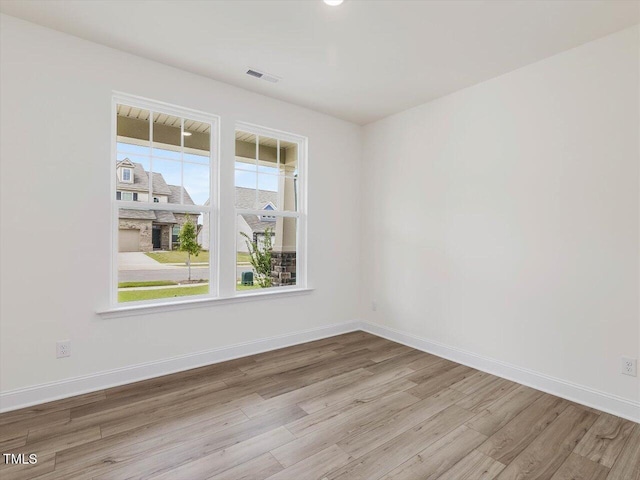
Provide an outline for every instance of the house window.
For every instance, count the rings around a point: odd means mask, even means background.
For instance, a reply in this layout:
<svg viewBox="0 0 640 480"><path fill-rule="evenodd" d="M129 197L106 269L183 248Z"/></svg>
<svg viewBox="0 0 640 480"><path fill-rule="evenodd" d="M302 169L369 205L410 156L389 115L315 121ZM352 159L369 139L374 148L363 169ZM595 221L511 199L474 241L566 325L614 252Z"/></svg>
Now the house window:
<svg viewBox="0 0 640 480"><path fill-rule="evenodd" d="M306 148L306 138L245 124L238 124L236 128L235 174L236 214L236 290L241 291L279 287L306 287L306 254L305 250L306 218L306 206L304 202L304 171ZM257 270L252 264L260 265Z"/></svg>
<svg viewBox="0 0 640 480"><path fill-rule="evenodd" d="M175 246L176 245L179 243L179 238L180 226L176 225L172 227L172 242Z"/></svg>
<svg viewBox="0 0 640 480"><path fill-rule="evenodd" d="M123 182L132 183L132 172L131 168L122 168L121 173L121 179Z"/></svg>
<svg viewBox="0 0 640 480"><path fill-rule="evenodd" d="M217 162L217 116L125 95L116 94L114 98L115 126L114 136L116 157L113 161L115 192L113 204L113 256L117 274L113 282L112 304L116 305L128 302L139 304L152 304L175 301L176 297L213 297L217 291L214 281L217 277L209 264L210 250L218 247L210 218L217 210L211 179L215 177ZM201 252L197 255L174 249L181 225L188 225L195 241L201 246ZM157 267L171 263L171 268L149 268L148 261L157 262Z"/></svg>

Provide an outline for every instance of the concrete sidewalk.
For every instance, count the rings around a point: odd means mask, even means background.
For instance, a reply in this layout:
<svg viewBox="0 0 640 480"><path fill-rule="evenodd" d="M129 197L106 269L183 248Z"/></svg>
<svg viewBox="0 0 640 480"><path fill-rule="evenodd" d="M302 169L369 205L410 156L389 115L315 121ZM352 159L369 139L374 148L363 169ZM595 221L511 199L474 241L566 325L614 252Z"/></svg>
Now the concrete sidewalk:
<svg viewBox="0 0 640 480"><path fill-rule="evenodd" d="M142 252L120 252L118 255L118 266L119 270L161 270L174 269L175 267L171 265L163 264L149 257Z"/></svg>

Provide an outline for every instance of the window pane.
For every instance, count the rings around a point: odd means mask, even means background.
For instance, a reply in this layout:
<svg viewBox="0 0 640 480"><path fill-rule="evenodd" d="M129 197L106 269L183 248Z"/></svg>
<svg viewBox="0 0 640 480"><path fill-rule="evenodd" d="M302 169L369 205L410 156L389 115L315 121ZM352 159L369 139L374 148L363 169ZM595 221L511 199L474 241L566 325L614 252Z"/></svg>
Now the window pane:
<svg viewBox="0 0 640 480"><path fill-rule="evenodd" d="M117 105L117 128L118 142L126 143L136 145L149 146L149 125L150 111L124 105Z"/></svg>
<svg viewBox="0 0 640 480"><path fill-rule="evenodd" d="M242 170L235 170L235 186L244 188L255 189L257 182L257 176L255 172L253 172ZM241 208L246 208L245 206Z"/></svg>
<svg viewBox="0 0 640 480"><path fill-rule="evenodd" d="M184 122L184 140L185 154L184 161L200 163L209 163L210 150L211 146L211 124L185 119Z"/></svg>
<svg viewBox="0 0 640 480"><path fill-rule="evenodd" d="M116 164L118 189L122 188L123 182L127 185L126 189L134 191L140 189L148 189L147 179L140 175L141 171L148 170L150 164L149 159L151 153L149 139L149 127L150 111L124 105L117 105L117 141L116 148L117 152ZM123 173L126 168L131 168L134 178L133 182L124 180Z"/></svg>
<svg viewBox="0 0 640 480"><path fill-rule="evenodd" d="M265 215L238 215L236 240L237 248L236 277L237 291L246 290L296 285L297 268L296 264L297 246L297 219L267 214Z"/></svg>
<svg viewBox="0 0 640 480"><path fill-rule="evenodd" d="M236 130L236 171L235 175L236 199L236 207L242 209L253 209L260 210L269 206L280 211L298 211L298 181L297 176L298 154L298 145L292 142L288 142L265 136L256 135Z"/></svg>
<svg viewBox="0 0 640 480"><path fill-rule="evenodd" d="M118 240L118 302L126 302L207 294L209 290L209 253L210 245L208 233L209 223L207 213L189 214L159 210L143 210L119 209ZM188 264L189 256L186 251L181 251L179 240L181 230L188 230L187 223L191 223L194 240L201 248L199 255L191 255L191 269Z"/></svg>
<svg viewBox="0 0 640 480"><path fill-rule="evenodd" d="M154 157L152 166L153 172L152 178L153 182L152 187L153 197L158 198L158 203L181 203L182 167L182 163L178 161L159 159Z"/></svg>
<svg viewBox="0 0 640 480"><path fill-rule="evenodd" d="M148 155L142 156L144 155L136 155L129 153L117 151L117 163L127 159L133 163L137 163L141 165L145 170L149 170L150 166L150 158ZM148 151L150 149L146 148Z"/></svg>
<svg viewBox="0 0 640 480"><path fill-rule="evenodd" d="M236 131L236 144L235 142L236 150L235 154L236 160L236 169L242 169L252 171L256 171L256 161L257 157L256 140L256 135L240 131Z"/></svg>
<svg viewBox="0 0 640 480"><path fill-rule="evenodd" d="M240 187L236 187L235 191L236 197L236 208L241 209L261 210L269 207L272 210L280 210L278 198L278 193L274 191L260 189Z"/></svg>
<svg viewBox="0 0 640 480"><path fill-rule="evenodd" d="M259 156L259 160L258 164L275 170L269 173L277 173L278 156L278 150L279 140L272 138L263 136L259 136L259 145L258 150Z"/></svg>
<svg viewBox="0 0 640 480"><path fill-rule="evenodd" d="M210 179L209 175L210 169L208 165L202 165L183 163L184 204L204 205L209 204L210 196Z"/></svg>
<svg viewBox="0 0 640 480"><path fill-rule="evenodd" d="M298 146L296 143L281 141L280 144L280 169L279 174L295 177L298 173Z"/></svg>
<svg viewBox="0 0 640 480"><path fill-rule="evenodd" d="M128 157L118 162L116 166L116 185L117 191L121 192L120 196L115 198L118 200L127 201L148 201L148 176L142 164L131 161ZM129 176L126 175L129 170Z"/></svg>
<svg viewBox="0 0 640 480"><path fill-rule="evenodd" d="M257 156L256 145L256 136L252 133L242 132L238 130L236 133L236 163L238 161L255 165Z"/></svg>
<svg viewBox="0 0 640 480"><path fill-rule="evenodd" d="M178 117L161 113L154 113L153 132L153 138L154 148L160 148L169 151L175 151L180 152L182 146L181 125L182 119Z"/></svg>
<svg viewBox="0 0 640 480"><path fill-rule="evenodd" d="M167 159L177 161L182 161L182 153L178 146L176 150L168 149L166 145L158 144L154 142L152 152L153 158L156 158L165 160Z"/></svg>
<svg viewBox="0 0 640 480"><path fill-rule="evenodd" d="M297 178L257 173L257 187L251 187L251 180L255 181L256 175L248 172L236 171L236 204L237 208L250 209L256 209L260 210L265 208L269 205L280 211L297 211L298 207L298 182ZM239 180L246 180L246 185Z"/></svg>
<svg viewBox="0 0 640 480"><path fill-rule="evenodd" d="M270 205L276 210L281 210L282 203L280 200L278 192L279 182L279 177L275 175L258 174L258 193L257 191L258 202L257 209L263 209Z"/></svg>
<svg viewBox="0 0 640 480"><path fill-rule="evenodd" d="M298 211L298 179L295 177L284 177L280 176L278 186L279 204L280 208L285 211Z"/></svg>

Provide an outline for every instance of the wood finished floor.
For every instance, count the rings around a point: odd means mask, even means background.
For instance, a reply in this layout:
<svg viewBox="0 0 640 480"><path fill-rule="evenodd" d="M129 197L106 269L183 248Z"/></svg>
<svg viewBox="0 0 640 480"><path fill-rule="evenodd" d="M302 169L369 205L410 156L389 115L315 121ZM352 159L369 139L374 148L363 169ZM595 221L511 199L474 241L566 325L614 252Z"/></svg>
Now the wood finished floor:
<svg viewBox="0 0 640 480"><path fill-rule="evenodd" d="M402 480L409 479L470 480L475 479L640 480L640 425L520 385L362 332L356 332L42 405L0 415L0 452L5 453L38 453L37 465L0 465L1 479L104 479L325 480Z"/></svg>

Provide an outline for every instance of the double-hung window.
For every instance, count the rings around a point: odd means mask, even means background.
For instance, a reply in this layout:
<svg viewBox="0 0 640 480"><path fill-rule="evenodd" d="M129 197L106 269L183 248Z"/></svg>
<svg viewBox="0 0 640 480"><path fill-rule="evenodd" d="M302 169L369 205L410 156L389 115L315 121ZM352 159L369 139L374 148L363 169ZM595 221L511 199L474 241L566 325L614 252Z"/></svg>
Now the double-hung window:
<svg viewBox="0 0 640 480"><path fill-rule="evenodd" d="M113 99L112 218L113 290L112 303L113 307L154 305L179 301L217 299L219 290L227 297L306 289L306 208L305 175L307 138L239 122L235 130L235 151L228 151L224 171L235 175L223 189L222 203L218 206L219 118L214 115L117 93ZM220 251L220 237L224 239L225 251ZM227 209L227 215L219 215L219 209Z"/></svg>
<svg viewBox="0 0 640 480"><path fill-rule="evenodd" d="M114 181L113 225L114 285L112 299L114 304L129 302L160 303L187 296L212 295L216 292L210 252L214 250L216 205L213 187L217 164L217 132L218 118L213 115L119 94L114 96L114 134L115 154L112 177Z"/></svg>
<svg viewBox="0 0 640 480"><path fill-rule="evenodd" d="M306 138L247 124L236 124L235 159L236 254L237 277L235 290L242 291L278 287L301 288L306 286L305 265L306 200L304 189L304 170L306 151Z"/></svg>

